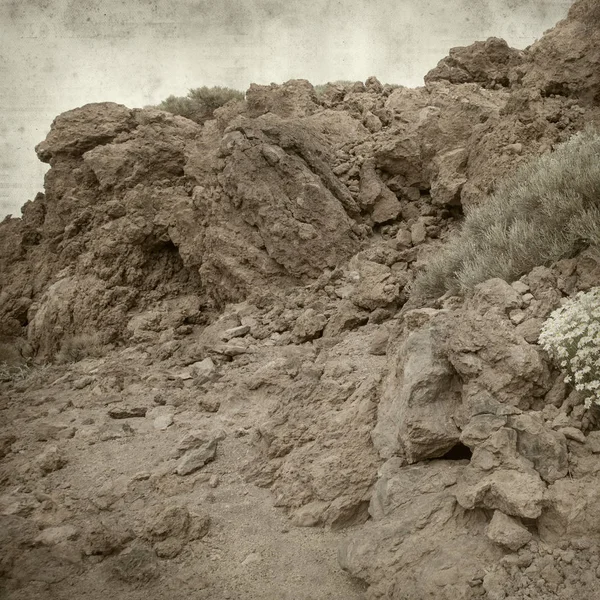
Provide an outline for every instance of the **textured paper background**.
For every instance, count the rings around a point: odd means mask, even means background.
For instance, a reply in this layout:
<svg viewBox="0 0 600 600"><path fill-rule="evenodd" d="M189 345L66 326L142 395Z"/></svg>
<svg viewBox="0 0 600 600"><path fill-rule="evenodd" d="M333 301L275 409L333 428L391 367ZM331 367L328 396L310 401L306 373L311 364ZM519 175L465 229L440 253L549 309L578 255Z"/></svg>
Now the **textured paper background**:
<svg viewBox="0 0 600 600"><path fill-rule="evenodd" d="M524 48L565 15L572 0L302 0L154 0L0 0L0 73L2 80L0 100L0 218L9 213L20 216L20 206L42 189L43 175L48 167L37 161L33 147L44 138L54 117L62 112L89 102L114 101L133 107L156 103L171 94L184 95L190 87L222 85L245 90L250 83L279 83L292 78L306 78L315 84L333 80L363 80L375 74L382 82L421 86L423 75L447 54L448 48L493 36L503 37L514 47Z"/></svg>

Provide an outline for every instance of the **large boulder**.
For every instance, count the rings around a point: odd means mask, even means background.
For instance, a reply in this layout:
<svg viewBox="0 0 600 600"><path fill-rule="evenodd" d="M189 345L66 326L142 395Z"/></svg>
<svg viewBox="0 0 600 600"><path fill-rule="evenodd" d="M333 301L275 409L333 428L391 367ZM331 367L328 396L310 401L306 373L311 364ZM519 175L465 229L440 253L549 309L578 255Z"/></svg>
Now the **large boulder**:
<svg viewBox="0 0 600 600"><path fill-rule="evenodd" d="M409 332L396 345L396 349L389 361L389 374L378 411L378 421L373 433L373 440L381 455L386 458L395 455L403 455L411 463L430 458L442 456L459 442L460 432L455 423L454 417L461 401L460 390L455 371L444 355L438 331L433 323Z"/></svg>
<svg viewBox="0 0 600 600"><path fill-rule="evenodd" d="M427 73L424 79L426 84L437 81L444 80L454 84L467 83L477 83L485 87L498 85L507 87L510 83L509 74L511 68L517 66L521 61L521 52L510 47L503 39L491 37L484 42L480 41L466 47L456 47L451 49L448 57L441 60L436 67Z"/></svg>
<svg viewBox="0 0 600 600"><path fill-rule="evenodd" d="M456 598L467 600L473 597L473 589L480 588L482 581L479 575L482 569L498 560L502 552L485 537L486 518L483 512L474 512L468 515L457 505L453 495L458 478L465 465L459 462L435 461L403 467L401 460L394 458L385 463L380 470L380 477L376 485L370 507L371 521L341 545L338 556L342 569L370 584L369 593L371 598L419 598L432 597L450 600Z"/></svg>

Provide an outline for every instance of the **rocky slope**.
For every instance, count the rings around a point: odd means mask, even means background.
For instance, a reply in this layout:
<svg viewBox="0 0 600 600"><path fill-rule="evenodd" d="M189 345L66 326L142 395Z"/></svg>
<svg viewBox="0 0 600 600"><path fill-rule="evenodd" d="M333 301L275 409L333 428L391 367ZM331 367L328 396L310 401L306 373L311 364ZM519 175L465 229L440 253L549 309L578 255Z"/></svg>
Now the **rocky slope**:
<svg viewBox="0 0 600 600"><path fill-rule="evenodd" d="M410 297L410 283L461 220L464 211L486 199L500 177L600 118L598 61L600 14L594 1L579 0L562 23L527 50L516 51L497 38L452 50L416 89L381 85L375 78L349 86L330 85L319 97L306 80L249 88L245 101L224 106L204 126L163 112L104 103L87 105L59 116L36 152L49 166L44 192L23 207L23 216L0 223L0 363L33 360L39 366L1 383L0 512L2 543L0 590L9 598L177 598L489 598L599 598L600 556L598 521L600 421L563 382L536 343L542 322L564 297L600 284L600 267L591 253L534 270L517 282L487 281L466 298L444 297L423 307Z"/></svg>

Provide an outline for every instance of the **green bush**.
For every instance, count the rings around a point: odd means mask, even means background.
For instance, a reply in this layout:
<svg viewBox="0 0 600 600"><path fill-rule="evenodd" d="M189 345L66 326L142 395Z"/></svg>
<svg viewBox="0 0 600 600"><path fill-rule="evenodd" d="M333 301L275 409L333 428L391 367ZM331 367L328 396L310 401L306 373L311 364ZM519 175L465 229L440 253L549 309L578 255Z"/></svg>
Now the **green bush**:
<svg viewBox="0 0 600 600"><path fill-rule="evenodd" d="M200 124L207 120L212 118L214 111L231 100L243 100L245 96L243 92L223 87L213 87L209 88L205 86L200 88L190 89L186 97L182 97L170 96L155 107L157 108L187 118Z"/></svg>
<svg viewBox="0 0 600 600"><path fill-rule="evenodd" d="M469 288L494 276L510 282L531 270L534 266L547 265L560 259L572 256L586 246L598 247L600 243L600 135L590 130L575 135L552 153L534 159L505 180L492 196L466 216L461 231L450 240L436 256L432 257L425 271L417 279L413 287L414 294L420 297L437 297L448 291L455 292Z"/></svg>

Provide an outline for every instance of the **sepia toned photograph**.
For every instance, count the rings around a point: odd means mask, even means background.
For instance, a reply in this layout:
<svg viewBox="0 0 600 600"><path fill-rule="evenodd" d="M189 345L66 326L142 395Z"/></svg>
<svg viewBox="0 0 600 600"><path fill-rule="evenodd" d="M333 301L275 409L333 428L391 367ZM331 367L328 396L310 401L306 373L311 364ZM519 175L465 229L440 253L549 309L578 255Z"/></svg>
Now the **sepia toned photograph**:
<svg viewBox="0 0 600 600"><path fill-rule="evenodd" d="M0 600L600 600L600 0L129 0L0 0Z"/></svg>

